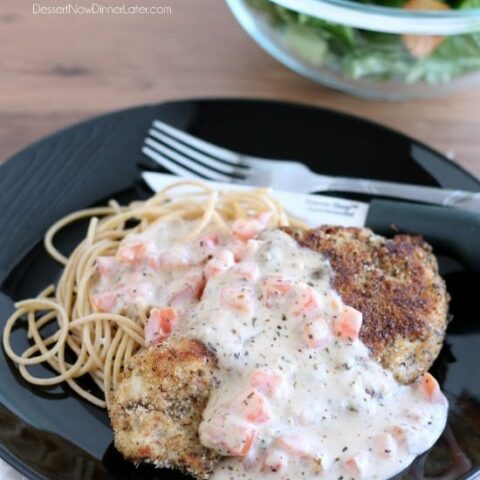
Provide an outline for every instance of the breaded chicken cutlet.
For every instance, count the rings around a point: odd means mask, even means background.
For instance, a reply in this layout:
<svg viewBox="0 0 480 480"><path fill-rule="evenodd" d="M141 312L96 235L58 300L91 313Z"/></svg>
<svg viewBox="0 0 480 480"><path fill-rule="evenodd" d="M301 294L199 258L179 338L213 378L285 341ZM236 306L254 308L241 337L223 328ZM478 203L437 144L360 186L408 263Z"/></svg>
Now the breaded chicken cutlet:
<svg viewBox="0 0 480 480"><path fill-rule="evenodd" d="M207 478L219 457L215 452L202 446L198 436L198 428L214 382L215 358L203 344L195 340L179 337L173 337L167 341L144 350L135 355L126 366L109 408L109 413L115 436L115 446L126 458L136 463L144 461L154 464L159 467L173 468L189 473L199 479Z"/></svg>
<svg viewBox="0 0 480 480"><path fill-rule="evenodd" d="M384 367L392 371L399 383L410 383L429 368L440 351L447 323L448 297L444 283L439 275L437 262L429 245L417 236L399 235L389 239L376 235L368 229L335 227L322 227L306 231L285 230L303 246L319 252L329 258L334 274L333 285L344 301L364 313L360 337ZM145 461L156 465L180 469L199 479L208 478L219 456L201 445L198 436L198 430L204 409L215 381L215 357L206 347L197 341L174 336L162 343L144 350L131 359L113 396L109 412L115 434L115 446L125 457L135 462Z"/></svg>
<svg viewBox="0 0 480 480"><path fill-rule="evenodd" d="M449 298L446 289L445 283L439 274L437 261L430 246L420 236L397 235L390 239L374 234L370 229L326 226L306 231L289 231L301 245L319 252L327 257L334 271L333 286L345 303L363 312L363 322L359 336L383 366L392 371L397 381L408 385L429 369L441 349L447 324Z"/></svg>

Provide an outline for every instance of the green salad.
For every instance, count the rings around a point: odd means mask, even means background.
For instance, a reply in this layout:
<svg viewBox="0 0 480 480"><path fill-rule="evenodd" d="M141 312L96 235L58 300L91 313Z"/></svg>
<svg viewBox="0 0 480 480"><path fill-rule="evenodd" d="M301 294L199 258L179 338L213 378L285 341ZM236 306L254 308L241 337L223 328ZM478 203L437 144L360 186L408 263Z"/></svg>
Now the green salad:
<svg viewBox="0 0 480 480"><path fill-rule="evenodd" d="M307 63L314 67L327 66L342 71L345 76L352 79L375 78L379 80L398 80L408 83L425 81L431 84L446 83L457 77L480 69L480 32L446 37L391 34L364 30L329 22L284 8L269 0L247 0L248 4L267 18L270 25L282 33L287 47ZM450 0L448 4L439 0L356 0L361 2L391 7L408 8L408 3L427 2L437 10L480 8L480 0Z"/></svg>

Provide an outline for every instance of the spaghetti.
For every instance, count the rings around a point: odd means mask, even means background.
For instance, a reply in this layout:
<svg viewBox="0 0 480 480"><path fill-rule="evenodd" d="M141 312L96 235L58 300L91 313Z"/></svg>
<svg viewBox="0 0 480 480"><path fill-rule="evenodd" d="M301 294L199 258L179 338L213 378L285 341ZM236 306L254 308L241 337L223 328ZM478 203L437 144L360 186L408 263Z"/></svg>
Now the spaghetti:
<svg viewBox="0 0 480 480"><path fill-rule="evenodd" d="M89 293L97 275L96 262L97 257L115 255L123 239L129 235L143 232L155 223L177 218L193 222L191 231L177 242L187 242L198 237L207 229L212 227L229 234L229 224L236 219L245 218L265 212L271 212L270 225L274 227L295 224L295 220L289 219L279 203L269 195L268 190L255 190L244 192L219 192L199 181L179 181L167 187L145 202L134 202L127 206L122 206L111 200L108 206L83 210L70 214L57 222L47 231L44 242L47 252L65 267L56 288L50 285L36 297L16 303L16 310L6 323L3 334L3 346L8 357L17 364L21 375L27 382L41 386L52 386L66 382L79 396L100 407L107 407L111 390L115 387L124 364L144 345L145 308L140 305L136 315L98 312L91 303ZM86 235L67 259L55 246L54 237L63 228L72 223L86 218L90 219ZM19 355L14 352L11 343L12 331L20 319L27 319L27 335L32 345ZM30 374L29 367L40 364L47 365L58 374L45 378ZM88 374L104 395L97 396L79 383L79 378ZM41 331L47 324L55 324L55 332L48 336L42 336Z"/></svg>

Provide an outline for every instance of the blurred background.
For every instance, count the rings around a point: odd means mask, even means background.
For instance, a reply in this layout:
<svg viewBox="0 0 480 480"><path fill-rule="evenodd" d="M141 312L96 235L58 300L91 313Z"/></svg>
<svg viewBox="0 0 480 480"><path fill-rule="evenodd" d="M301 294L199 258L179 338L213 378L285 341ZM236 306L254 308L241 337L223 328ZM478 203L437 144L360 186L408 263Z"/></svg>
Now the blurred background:
<svg viewBox="0 0 480 480"><path fill-rule="evenodd" d="M33 13L35 2L28 0L1 0L0 12L0 162L38 138L65 126L102 113L135 105L160 102L169 99L204 97L240 97L265 98L300 102L326 107L358 115L397 129L430 145L454 159L474 174L480 177L480 86L438 98L396 102L362 100L319 85L293 72L272 58L251 39L237 22L226 4L219 0L148 0L125 2L133 4L170 7L170 13L151 15L134 14L128 15L60 15ZM44 0L36 3L42 6L63 5L67 2ZM78 5L91 5L89 1L78 0ZM122 2L98 2L114 6Z"/></svg>

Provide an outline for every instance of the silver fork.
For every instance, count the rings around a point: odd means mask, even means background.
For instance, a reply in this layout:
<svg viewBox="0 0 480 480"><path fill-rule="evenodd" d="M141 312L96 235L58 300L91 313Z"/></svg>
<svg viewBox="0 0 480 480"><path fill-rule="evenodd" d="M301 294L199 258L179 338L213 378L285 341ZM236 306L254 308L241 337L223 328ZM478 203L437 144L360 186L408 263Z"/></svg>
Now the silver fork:
<svg viewBox="0 0 480 480"><path fill-rule="evenodd" d="M266 159L249 156L214 145L184 132L156 119L148 132L148 136L144 141L142 152L168 171L182 177L202 179L222 182L274 188L289 191L306 193L328 191L370 194L404 199L460 208L480 213L480 193L458 190L454 190L357 178L333 177L314 173L305 165L297 161Z"/></svg>

